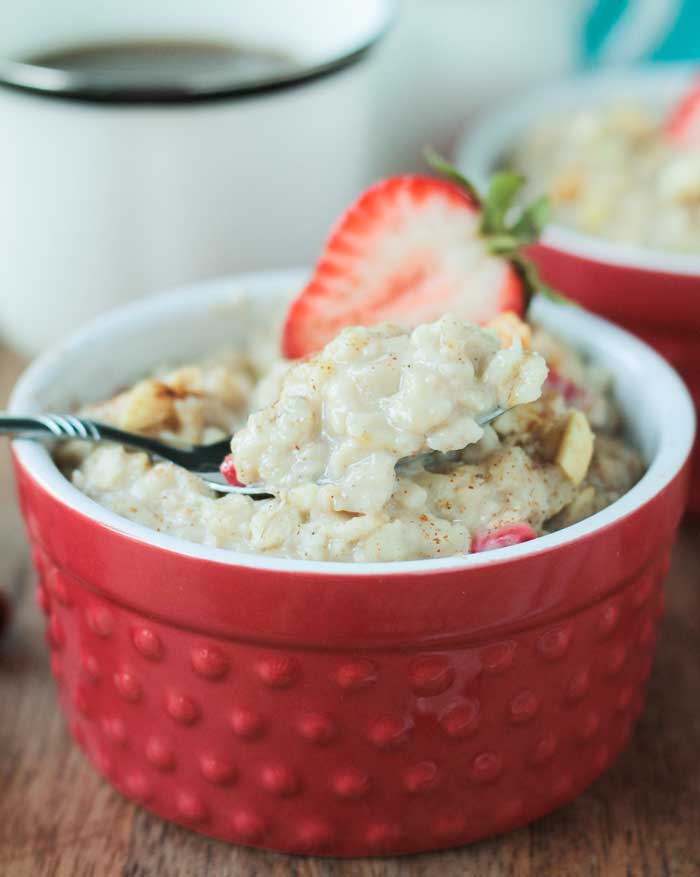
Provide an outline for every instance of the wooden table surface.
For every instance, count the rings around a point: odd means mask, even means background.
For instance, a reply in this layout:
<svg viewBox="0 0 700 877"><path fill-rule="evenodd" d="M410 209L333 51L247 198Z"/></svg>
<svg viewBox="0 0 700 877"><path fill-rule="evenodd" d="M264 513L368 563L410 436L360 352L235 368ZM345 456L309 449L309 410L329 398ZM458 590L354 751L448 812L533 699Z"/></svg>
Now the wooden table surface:
<svg viewBox="0 0 700 877"><path fill-rule="evenodd" d="M654 670L650 679L647 706L627 748L610 770L576 801L531 826L497 839L459 850L397 859L331 860L296 858L232 847L163 822L131 805L100 778L73 743L55 706L39 615L27 585L15 626L0 648L0 876L39 877L43 875L147 877L206 877L234 875L309 875L380 877L439 875L443 877L549 877L616 875L628 877L700 876L700 527L687 525L682 531L667 584L667 609ZM25 543L13 496L6 446L0 462L0 581L7 583L31 581ZM4 398L18 370L17 360L0 349L0 398Z"/></svg>

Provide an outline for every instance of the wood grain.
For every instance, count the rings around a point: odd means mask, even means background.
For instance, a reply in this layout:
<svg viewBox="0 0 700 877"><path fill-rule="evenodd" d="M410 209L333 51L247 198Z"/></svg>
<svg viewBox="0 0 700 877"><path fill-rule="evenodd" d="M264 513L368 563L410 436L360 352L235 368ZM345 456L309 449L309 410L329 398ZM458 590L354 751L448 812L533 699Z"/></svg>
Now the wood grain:
<svg viewBox="0 0 700 877"><path fill-rule="evenodd" d="M96 775L70 739L54 703L38 611L27 591L11 634L0 646L0 875L11 877L88 877L156 877L220 877L297 875L301 877L508 877L609 877L698 877L700 873L700 527L687 525L682 531L667 584L668 606L645 711L628 747L611 769L584 795L555 814L517 832L464 849L401 859L333 860L295 858L231 847L170 825L133 807ZM0 473L0 582L28 579L27 557L4 448ZM3 399L19 368L18 361L0 350L0 395Z"/></svg>

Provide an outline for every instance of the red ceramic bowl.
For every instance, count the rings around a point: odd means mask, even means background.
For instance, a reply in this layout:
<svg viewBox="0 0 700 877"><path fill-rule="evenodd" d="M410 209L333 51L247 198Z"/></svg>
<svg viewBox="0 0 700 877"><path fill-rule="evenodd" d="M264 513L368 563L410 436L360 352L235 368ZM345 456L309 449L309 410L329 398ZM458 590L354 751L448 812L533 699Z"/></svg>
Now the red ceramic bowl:
<svg viewBox="0 0 700 877"><path fill-rule="evenodd" d="M47 616L47 637L61 705L74 737L94 764L122 793L160 816L228 841L285 851L345 856L406 853L467 843L533 820L580 794L620 751L642 706L662 604L661 584L685 498L686 465L694 429L692 405L683 384L667 364L644 344L592 315L542 301L536 309L538 318L616 372L618 397L650 466L644 478L618 502L588 520L545 538L484 554L424 561L363 564L300 561L237 553L187 543L127 521L92 502L63 479L43 446L22 440L13 445L18 490L39 576L39 601ZM34 364L19 382L11 402L11 411L62 410L72 402L100 397L166 360L185 359L266 323L273 303L304 281L297 271L226 280L132 305L101 320Z"/></svg>
<svg viewBox="0 0 700 877"><path fill-rule="evenodd" d="M530 253L545 281L592 310L622 325L651 344L669 360L685 379L697 408L700 404L700 243L697 255L664 252L606 241L553 223ZM515 142L539 120L572 107L598 106L622 100L649 105L663 113L688 86L697 68L686 65L670 65L629 71L610 71L581 77L505 104L485 116L477 126L466 130L457 148L457 164L482 184ZM695 470L690 491L690 509L700 514L700 447L698 443L695 454Z"/></svg>

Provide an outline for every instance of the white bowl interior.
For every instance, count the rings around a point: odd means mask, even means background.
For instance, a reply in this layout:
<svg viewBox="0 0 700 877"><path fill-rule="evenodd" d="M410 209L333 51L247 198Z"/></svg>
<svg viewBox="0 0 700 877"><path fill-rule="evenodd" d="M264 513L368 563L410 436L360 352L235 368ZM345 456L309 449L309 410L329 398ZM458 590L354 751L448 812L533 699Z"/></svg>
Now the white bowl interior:
<svg viewBox="0 0 700 877"><path fill-rule="evenodd" d="M478 566L536 552L577 538L633 511L664 487L679 470L690 451L694 434L694 410L687 390L673 369L644 343L607 322L573 306L559 305L540 298L534 303L533 316L539 322L615 374L615 393L624 413L631 437L650 466L641 481L618 501L597 514L573 526L531 542L482 554L431 560L363 564L290 560L205 547L160 534L115 515L78 491L60 474L44 445L25 440L14 442L20 460L45 489L85 514L134 537L180 553L228 563L274 569L295 569L319 572L333 568L333 573L371 574ZM37 360L18 381L8 406L11 413L63 412L82 402L103 398L165 363L183 362L224 345L241 343L252 329L269 326L274 308L301 288L307 273L302 271L264 273L217 280L143 300L104 316Z"/></svg>
<svg viewBox="0 0 700 877"><path fill-rule="evenodd" d="M688 87L698 68L690 64L670 64L628 69L610 69L569 79L559 84L539 89L504 102L482 116L475 126L464 130L458 141L455 152L455 163L480 188L486 187L490 174L502 163L509 151L537 121L569 112L574 108L597 107L620 102L630 102L647 106L660 115L666 112ZM542 241L549 246L608 263L700 276L700 255L659 251L634 245L608 241L552 222L545 231Z"/></svg>

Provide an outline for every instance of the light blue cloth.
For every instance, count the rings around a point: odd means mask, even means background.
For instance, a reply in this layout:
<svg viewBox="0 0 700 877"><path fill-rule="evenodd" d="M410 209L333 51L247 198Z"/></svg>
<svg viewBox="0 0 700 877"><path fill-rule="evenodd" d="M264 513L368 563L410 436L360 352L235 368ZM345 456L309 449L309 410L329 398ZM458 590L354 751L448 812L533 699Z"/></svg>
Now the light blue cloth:
<svg viewBox="0 0 700 877"><path fill-rule="evenodd" d="M582 66L595 66L605 63L644 61L700 60L700 0L593 0L586 13L581 31L580 62Z"/></svg>

